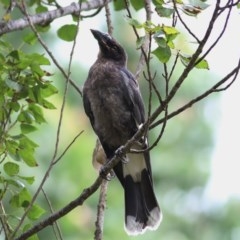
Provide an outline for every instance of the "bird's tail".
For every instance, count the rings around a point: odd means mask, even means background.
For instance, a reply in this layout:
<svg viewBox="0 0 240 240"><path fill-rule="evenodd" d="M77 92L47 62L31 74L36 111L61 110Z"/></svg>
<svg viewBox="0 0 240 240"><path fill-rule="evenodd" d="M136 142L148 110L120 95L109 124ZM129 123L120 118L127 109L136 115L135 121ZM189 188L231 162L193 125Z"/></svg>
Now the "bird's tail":
<svg viewBox="0 0 240 240"><path fill-rule="evenodd" d="M123 165L124 182L123 186L125 191L125 229L129 235L136 235L144 233L148 229L152 230L156 230L160 223L162 218L162 214L158 204L154 193L152 179L151 174L150 163L146 164L145 154L131 154L127 157L129 158L129 162Z"/></svg>

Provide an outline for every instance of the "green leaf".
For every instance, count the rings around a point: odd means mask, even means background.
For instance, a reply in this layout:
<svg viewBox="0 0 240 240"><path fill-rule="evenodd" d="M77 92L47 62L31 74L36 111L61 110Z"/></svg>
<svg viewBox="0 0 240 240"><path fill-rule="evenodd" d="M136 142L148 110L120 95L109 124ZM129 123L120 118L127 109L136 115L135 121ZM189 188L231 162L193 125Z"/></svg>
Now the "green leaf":
<svg viewBox="0 0 240 240"><path fill-rule="evenodd" d="M17 208L21 207L26 208L29 204L31 200L31 196L28 190L24 187L18 194L12 195L14 196L10 199L10 203L13 207L17 207Z"/></svg>
<svg viewBox="0 0 240 240"><path fill-rule="evenodd" d="M172 8L167 8L160 5L156 6L156 11L159 16L162 17L170 18L174 11Z"/></svg>
<svg viewBox="0 0 240 240"><path fill-rule="evenodd" d="M167 26L163 26L163 31L164 31L166 35L172 35L179 34L179 31L174 27Z"/></svg>
<svg viewBox="0 0 240 240"><path fill-rule="evenodd" d="M73 24L68 24L66 25L65 25L59 28L57 32L59 38L63 39L62 40L70 42L74 40L76 36L77 32L77 26Z"/></svg>
<svg viewBox="0 0 240 240"><path fill-rule="evenodd" d="M20 149L18 152L23 161L29 166L31 167L35 167L38 166L38 165L34 157L34 151L31 149Z"/></svg>
<svg viewBox="0 0 240 240"><path fill-rule="evenodd" d="M40 65L50 65L50 63L49 59L44 56L43 54L34 53L30 55L29 56L30 61L31 59L31 63L34 63Z"/></svg>
<svg viewBox="0 0 240 240"><path fill-rule="evenodd" d="M38 13L47 12L48 10L48 8L42 5L38 5L36 9L36 13Z"/></svg>
<svg viewBox="0 0 240 240"><path fill-rule="evenodd" d="M56 107L54 106L55 105L50 102L44 99L43 102L43 107L47 109L56 109Z"/></svg>
<svg viewBox="0 0 240 240"><path fill-rule="evenodd" d="M10 107L13 111L18 112L20 109L20 104L17 102L10 102Z"/></svg>
<svg viewBox="0 0 240 240"><path fill-rule="evenodd" d="M166 40L162 37L157 37L155 38L154 38L159 47L166 48L167 46Z"/></svg>
<svg viewBox="0 0 240 240"><path fill-rule="evenodd" d="M35 180L35 177L34 176L32 177L18 176L20 179L24 180L29 184L31 185L31 183L32 185Z"/></svg>
<svg viewBox="0 0 240 240"><path fill-rule="evenodd" d="M37 130L38 129L34 126L30 124L25 124L23 123L20 125L21 131L24 135L25 134L32 132Z"/></svg>
<svg viewBox="0 0 240 240"><path fill-rule="evenodd" d="M114 0L113 2L114 6L114 10L117 11L119 11L125 9L125 5L124 1L120 0Z"/></svg>
<svg viewBox="0 0 240 240"><path fill-rule="evenodd" d="M30 112L26 110L27 111L23 111L19 114L18 119L18 121L30 124L34 121L34 117L32 116L31 112Z"/></svg>
<svg viewBox="0 0 240 240"><path fill-rule="evenodd" d="M49 97L57 93L58 93L58 89L56 87L49 83L50 84L45 84L45 85L41 90L41 94L43 98Z"/></svg>
<svg viewBox="0 0 240 240"><path fill-rule="evenodd" d="M192 57L191 55L184 54L180 54L180 59L183 65L186 66L188 65ZM195 68L200 69L209 69L209 67L208 62L205 59L201 60L196 66L195 64Z"/></svg>
<svg viewBox="0 0 240 240"><path fill-rule="evenodd" d="M38 205L36 204L34 204L30 209L27 215L27 217L31 220L36 220L40 218L45 212L45 210Z"/></svg>
<svg viewBox="0 0 240 240"><path fill-rule="evenodd" d="M25 135L21 134L16 136L15 135L16 139L19 139L19 148L26 148L33 149L37 147L38 147L38 145L27 137Z"/></svg>
<svg viewBox="0 0 240 240"><path fill-rule="evenodd" d="M134 9L137 11L143 8L144 8L144 1L142 0L130 0L131 3Z"/></svg>
<svg viewBox="0 0 240 240"><path fill-rule="evenodd" d="M19 172L19 165L15 163L11 162L6 162L3 167L6 174L10 175L8 176L13 176L18 174Z"/></svg>
<svg viewBox="0 0 240 240"><path fill-rule="evenodd" d="M143 45L145 40L145 36L141 37L139 37L136 42L136 45L138 49Z"/></svg>
<svg viewBox="0 0 240 240"><path fill-rule="evenodd" d="M35 120L38 124L45 122L46 122L45 118L44 117L43 112L41 108L35 104L31 104L29 107L29 110L32 114Z"/></svg>
<svg viewBox="0 0 240 240"><path fill-rule="evenodd" d="M28 43L30 45L34 45L37 40L37 39L36 35L32 32L30 32L30 33L24 36L23 38L24 42Z"/></svg>
<svg viewBox="0 0 240 240"><path fill-rule="evenodd" d="M129 18L127 16L126 20L130 25L135 27L136 28L143 28L143 24L140 23L137 19Z"/></svg>
<svg viewBox="0 0 240 240"><path fill-rule="evenodd" d="M195 67L198 69L205 69L209 70L209 66L207 61L204 59L198 63Z"/></svg>
<svg viewBox="0 0 240 240"><path fill-rule="evenodd" d="M159 47L155 49L152 53L163 63L169 62L167 61L170 59L171 55L171 51L169 47L168 46L164 47L160 47L159 45Z"/></svg>
<svg viewBox="0 0 240 240"><path fill-rule="evenodd" d="M19 146L19 144L15 141L11 139L9 140L7 140L6 143L6 150L10 153L14 155L15 155L17 150L18 150Z"/></svg>

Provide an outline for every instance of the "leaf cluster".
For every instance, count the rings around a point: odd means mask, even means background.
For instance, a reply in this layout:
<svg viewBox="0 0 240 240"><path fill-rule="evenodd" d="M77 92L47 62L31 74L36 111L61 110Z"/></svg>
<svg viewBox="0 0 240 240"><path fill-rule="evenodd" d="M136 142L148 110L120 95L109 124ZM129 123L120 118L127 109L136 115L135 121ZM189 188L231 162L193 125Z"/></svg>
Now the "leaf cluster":
<svg viewBox="0 0 240 240"><path fill-rule="evenodd" d="M32 132L38 130L37 126L45 122L43 108L48 109L53 109L56 107L46 99L56 93L57 89L53 86L51 82L45 79L50 75L42 67L51 63L44 55L36 53L28 54L20 50L14 49L9 42L2 40L0 42L0 161L1 169L0 184L0 201L5 201L5 198L9 200L10 205L14 208L24 210L28 205L31 199L31 195L25 186L27 184L31 184L35 181L33 176L26 176L21 173L21 168L26 166L30 167L34 167L38 165L35 156L35 152L38 145L28 136ZM28 218L35 221L44 211L37 205L33 205L28 214Z"/></svg>

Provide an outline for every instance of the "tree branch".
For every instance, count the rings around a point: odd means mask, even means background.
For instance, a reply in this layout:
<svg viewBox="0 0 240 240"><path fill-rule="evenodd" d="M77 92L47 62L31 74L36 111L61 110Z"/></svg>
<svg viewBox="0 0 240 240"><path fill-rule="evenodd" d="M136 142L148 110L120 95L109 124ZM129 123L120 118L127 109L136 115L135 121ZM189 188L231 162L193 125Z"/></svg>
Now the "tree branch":
<svg viewBox="0 0 240 240"><path fill-rule="evenodd" d="M24 233L15 239L16 240L24 240L48 226L51 225L58 219L65 215L78 206L82 205L85 200L89 197L98 189L102 182L102 178L98 177L95 181L90 187L85 189L80 195L79 197L72 201L64 207L58 211L51 215L51 216L40 222Z"/></svg>
<svg viewBox="0 0 240 240"><path fill-rule="evenodd" d="M192 107L194 104L205 98L212 93L215 92L223 91L230 87L235 80L239 73L240 67L240 58L238 64L230 73L229 73L221 80L214 85L208 90L202 94L188 102L188 103L184 105L178 109L169 114L168 113L167 120L168 120L174 117L184 111L188 108ZM151 130L160 124L163 124L166 119L166 117L163 118L153 123L150 127ZM227 86L220 88L223 84L227 82L232 76L233 78Z"/></svg>
<svg viewBox="0 0 240 240"><path fill-rule="evenodd" d="M68 6L59 8L58 9L34 15L29 16L30 22L34 25L43 25L48 24L54 20L61 17L72 14L80 15L78 14L83 11L87 11L103 7L105 5L106 1L106 0L91 0L93 1L89 1L81 3L72 3ZM3 21L0 22L0 36L6 33L11 32L29 27L29 20L25 17L15 20L11 20L7 22ZM108 0L107 1L111 1L112 0Z"/></svg>

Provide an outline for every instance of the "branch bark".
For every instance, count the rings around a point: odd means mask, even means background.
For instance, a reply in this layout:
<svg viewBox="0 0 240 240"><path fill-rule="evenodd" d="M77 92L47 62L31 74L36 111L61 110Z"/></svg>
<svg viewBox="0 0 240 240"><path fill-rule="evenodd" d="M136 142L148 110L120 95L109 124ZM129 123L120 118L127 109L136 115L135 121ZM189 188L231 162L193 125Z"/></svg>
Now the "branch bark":
<svg viewBox="0 0 240 240"><path fill-rule="evenodd" d="M102 7L106 4L106 0L91 0L93 1L89 1L81 3L77 3L73 2L68 6L56 9L51 11L45 12L38 14L29 16L30 22L34 25L44 25L48 24L54 20L61 17L72 14L79 15L80 12L95 9ZM1 21L0 24L0 36L6 33L11 32L29 27L29 20L25 17L15 20L11 20L7 22L5 21ZM108 2L112 0L107 0Z"/></svg>

